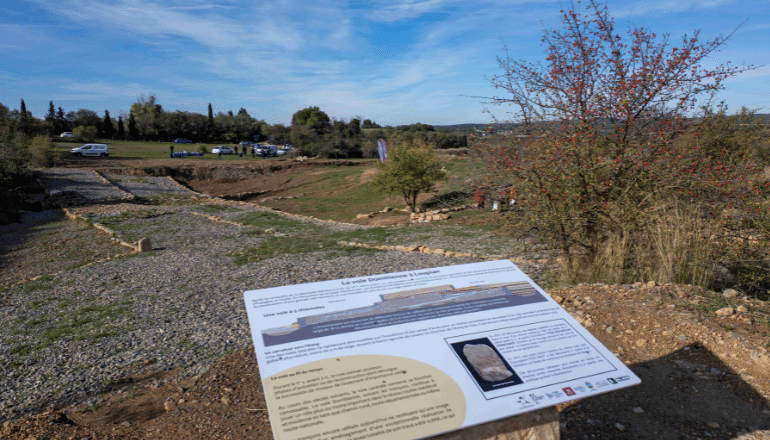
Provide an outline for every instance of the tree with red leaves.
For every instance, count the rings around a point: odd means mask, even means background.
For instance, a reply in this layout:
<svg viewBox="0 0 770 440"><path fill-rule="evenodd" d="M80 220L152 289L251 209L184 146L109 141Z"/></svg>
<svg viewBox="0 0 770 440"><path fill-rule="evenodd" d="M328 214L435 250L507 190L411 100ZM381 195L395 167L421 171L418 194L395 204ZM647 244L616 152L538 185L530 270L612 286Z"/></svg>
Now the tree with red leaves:
<svg viewBox="0 0 770 440"><path fill-rule="evenodd" d="M752 154L728 148L716 151L698 148L710 141L700 134L716 113L712 109L712 100L727 79L754 67L725 64L706 68L704 61L726 43L730 35L702 42L699 30L674 45L669 34L659 36L644 28L630 27L624 36L617 32L607 7L593 0L585 8L578 0L562 11L562 29L544 31L545 63L535 63L511 59L507 51L498 61L502 72L490 80L505 95L489 98L490 103L513 106L512 122L522 124L527 135L517 136L518 142L483 151L491 170L487 186L505 188L520 208L511 219L517 231L530 230L561 254L564 272L569 281L597 280L623 282L658 276L662 269L649 267L650 254L662 251L650 247L649 226L687 207L688 218L695 219L707 211L715 219L736 206L726 200L756 201L755 195L765 192L756 178L760 169ZM715 263L698 262L698 275L671 276L673 282L695 277L712 282L709 273ZM704 234L698 219L697 234Z"/></svg>

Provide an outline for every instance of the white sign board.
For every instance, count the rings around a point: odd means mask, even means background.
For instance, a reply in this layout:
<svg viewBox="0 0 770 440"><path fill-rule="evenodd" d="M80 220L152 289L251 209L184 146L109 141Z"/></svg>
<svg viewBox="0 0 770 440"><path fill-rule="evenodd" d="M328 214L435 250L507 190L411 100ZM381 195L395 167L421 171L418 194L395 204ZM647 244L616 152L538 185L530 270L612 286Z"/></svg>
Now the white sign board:
<svg viewBox="0 0 770 440"><path fill-rule="evenodd" d="M422 438L641 383L640 379L509 260L478 263L247 291L244 295L274 436L279 440L342 440Z"/></svg>

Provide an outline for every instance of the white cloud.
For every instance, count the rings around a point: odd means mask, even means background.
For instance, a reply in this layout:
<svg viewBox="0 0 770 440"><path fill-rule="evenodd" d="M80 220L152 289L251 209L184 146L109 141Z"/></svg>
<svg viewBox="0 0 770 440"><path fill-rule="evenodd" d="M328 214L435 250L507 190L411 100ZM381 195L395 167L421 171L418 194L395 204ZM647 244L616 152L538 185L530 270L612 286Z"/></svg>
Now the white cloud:
<svg viewBox="0 0 770 440"><path fill-rule="evenodd" d="M368 18L373 21L386 22L392 22L411 19L418 17L426 13L434 11L440 8L444 2L443 0L402 0L389 3L376 10L369 14Z"/></svg>

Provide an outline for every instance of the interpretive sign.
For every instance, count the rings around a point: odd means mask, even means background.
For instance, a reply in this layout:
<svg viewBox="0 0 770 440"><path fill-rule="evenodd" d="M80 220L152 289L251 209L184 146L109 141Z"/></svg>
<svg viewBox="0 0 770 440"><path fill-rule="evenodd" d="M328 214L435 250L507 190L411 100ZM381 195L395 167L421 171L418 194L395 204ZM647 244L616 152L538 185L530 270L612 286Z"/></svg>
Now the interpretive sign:
<svg viewBox="0 0 770 440"><path fill-rule="evenodd" d="M247 291L244 295L274 436L279 440L342 440L422 438L641 383L640 379L511 262L502 260Z"/></svg>

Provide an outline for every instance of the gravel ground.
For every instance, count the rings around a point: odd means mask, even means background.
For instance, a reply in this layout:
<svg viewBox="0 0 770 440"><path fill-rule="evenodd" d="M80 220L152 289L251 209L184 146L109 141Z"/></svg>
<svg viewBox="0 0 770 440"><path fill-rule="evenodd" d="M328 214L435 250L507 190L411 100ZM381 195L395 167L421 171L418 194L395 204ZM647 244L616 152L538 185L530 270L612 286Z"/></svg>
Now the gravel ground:
<svg viewBox="0 0 770 440"><path fill-rule="evenodd" d="M108 182L88 170L51 170L45 180L51 189L73 191L94 202L124 198L124 191L140 197L135 204L94 204L73 211L116 230L123 240L134 241L147 236L152 240L153 251L125 256L58 273L41 281L8 288L0 293L0 326L10 330L0 341L0 421L17 418L52 404L98 403L98 393L138 372L161 371L182 367L184 374L200 374L212 362L223 355L252 345L242 291L285 285L474 262L473 258L452 258L446 256L349 248L285 254L237 265L234 255L257 248L276 234L310 240L327 233L355 231L364 227L288 216L280 217L271 210L243 203L201 197L164 177L131 178L107 175ZM430 247L476 249L479 236L427 237ZM241 227L190 213L197 212L235 221L250 215L260 220Z"/></svg>
<svg viewBox="0 0 770 440"><path fill-rule="evenodd" d="M52 168L45 171L44 183L48 189L52 190L57 189L64 192L74 192L91 202L102 202L110 200L122 199L127 195L115 186L106 184L98 173L91 170L68 168Z"/></svg>

